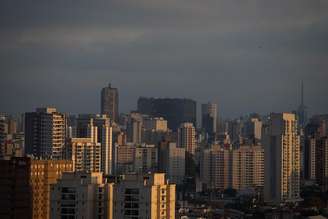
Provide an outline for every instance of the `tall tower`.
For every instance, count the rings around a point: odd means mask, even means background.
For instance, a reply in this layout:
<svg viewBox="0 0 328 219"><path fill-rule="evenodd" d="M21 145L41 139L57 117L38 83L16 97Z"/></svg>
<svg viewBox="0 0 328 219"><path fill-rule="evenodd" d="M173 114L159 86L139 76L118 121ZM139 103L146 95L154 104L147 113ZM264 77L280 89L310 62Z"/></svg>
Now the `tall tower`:
<svg viewBox="0 0 328 219"><path fill-rule="evenodd" d="M101 92L101 114L105 114L109 116L111 120L117 123L119 119L119 114L118 110L119 100L118 90L117 88L113 88L112 89L111 84L109 84L108 87L103 88Z"/></svg>
<svg viewBox="0 0 328 219"><path fill-rule="evenodd" d="M289 113L271 113L267 126L263 130L264 134L263 138L264 148L264 198L265 202L276 204L288 201L294 202L299 200L300 196L300 137L297 128L297 122L295 114Z"/></svg>
<svg viewBox="0 0 328 219"><path fill-rule="evenodd" d="M65 144L66 130L66 118L64 114L57 112L55 108L51 108L39 108L34 112L30 112L25 114L25 153L31 155L38 158L49 159L62 159L63 153L63 149Z"/></svg>
<svg viewBox="0 0 328 219"><path fill-rule="evenodd" d="M209 136L210 141L211 140L216 140L214 139L213 139L215 134L217 131L217 104L213 103L205 103L207 104L202 104L202 127L206 132Z"/></svg>
<svg viewBox="0 0 328 219"><path fill-rule="evenodd" d="M178 130L178 147L182 147L186 149L186 151L193 155L195 154L196 145L195 134L195 128L192 123L182 123L179 129Z"/></svg>

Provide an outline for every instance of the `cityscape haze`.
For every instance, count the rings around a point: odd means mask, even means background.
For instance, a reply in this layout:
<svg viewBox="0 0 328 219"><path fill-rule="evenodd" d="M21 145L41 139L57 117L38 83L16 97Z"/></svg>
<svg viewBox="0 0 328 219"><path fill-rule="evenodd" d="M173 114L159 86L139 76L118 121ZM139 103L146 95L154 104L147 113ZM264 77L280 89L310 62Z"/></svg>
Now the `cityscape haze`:
<svg viewBox="0 0 328 219"><path fill-rule="evenodd" d="M164 0L131 0L87 1L1 0L0 5L0 150L0 218L7 219L194 219L319 219L328 218L328 0Z"/></svg>

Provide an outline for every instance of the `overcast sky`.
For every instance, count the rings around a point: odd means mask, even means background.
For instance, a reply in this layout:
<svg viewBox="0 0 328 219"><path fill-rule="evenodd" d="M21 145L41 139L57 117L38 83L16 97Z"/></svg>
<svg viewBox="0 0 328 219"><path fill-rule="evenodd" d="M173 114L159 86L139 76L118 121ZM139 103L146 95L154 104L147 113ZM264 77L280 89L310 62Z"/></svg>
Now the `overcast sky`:
<svg viewBox="0 0 328 219"><path fill-rule="evenodd" d="M12 113L32 111L37 107L49 105L56 106L60 111L76 113L99 112L100 89L110 83L120 91L120 111L127 112L136 108L138 96L171 97L185 97L194 99L199 103L210 101L218 103L221 114L227 118L251 112L291 111L299 105L300 82L304 79L305 91L305 101L311 113L328 113L328 0L322 0L106 0L91 0L87 1L69 0L0 0L0 111Z"/></svg>

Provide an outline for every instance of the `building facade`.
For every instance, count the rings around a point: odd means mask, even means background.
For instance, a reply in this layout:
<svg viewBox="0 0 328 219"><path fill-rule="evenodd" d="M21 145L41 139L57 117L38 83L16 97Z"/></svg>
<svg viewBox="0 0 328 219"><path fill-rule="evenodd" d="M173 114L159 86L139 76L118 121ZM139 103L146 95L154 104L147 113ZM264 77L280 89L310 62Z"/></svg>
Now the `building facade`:
<svg viewBox="0 0 328 219"><path fill-rule="evenodd" d="M111 219L113 210L112 202L112 184L103 183L102 173L71 172L73 173L63 173L62 178L55 184L51 188L51 219L72 218L84 218Z"/></svg>
<svg viewBox="0 0 328 219"><path fill-rule="evenodd" d="M233 172L232 176L233 178L233 188L237 190L249 188L260 187L264 187L264 150L262 146L241 146L241 147L233 151L233 156L232 160Z"/></svg>
<svg viewBox="0 0 328 219"><path fill-rule="evenodd" d="M125 175L119 183L114 185L114 201L113 205L114 207L113 218L118 218L133 219L137 218L152 219L175 219L175 196L176 188L174 184L168 184L165 178L165 173L153 173L155 174L139 175Z"/></svg>
<svg viewBox="0 0 328 219"><path fill-rule="evenodd" d="M66 118L64 114L57 112L55 108L38 108L35 112L25 113L25 153L33 156L37 158L46 159L62 159L63 153L63 149L65 144L66 132Z"/></svg>
<svg viewBox="0 0 328 219"><path fill-rule="evenodd" d="M106 87L102 88L101 93L101 114L105 114L109 116L109 117L113 122L118 123L119 119L119 98L118 89L116 88L111 87L111 84L109 84L108 87Z"/></svg>
<svg viewBox="0 0 328 219"><path fill-rule="evenodd" d="M264 174L265 181L264 190L264 198L265 202L276 204L283 202L294 202L300 200L300 136L298 135L297 122L295 114L289 113L272 113L264 130L263 142L264 144L264 159L265 163Z"/></svg>
<svg viewBox="0 0 328 219"><path fill-rule="evenodd" d="M30 184L30 180L31 162L30 158L24 157L15 157L8 160L0 160L0 218L9 219L19 219L21 218L32 219L32 189Z"/></svg>
<svg viewBox="0 0 328 219"><path fill-rule="evenodd" d="M50 219L50 185L56 183L61 176L63 172L69 172L73 171L73 165L72 161L68 160L31 160L31 170L30 177L32 189L33 205L32 203L33 209L33 219Z"/></svg>

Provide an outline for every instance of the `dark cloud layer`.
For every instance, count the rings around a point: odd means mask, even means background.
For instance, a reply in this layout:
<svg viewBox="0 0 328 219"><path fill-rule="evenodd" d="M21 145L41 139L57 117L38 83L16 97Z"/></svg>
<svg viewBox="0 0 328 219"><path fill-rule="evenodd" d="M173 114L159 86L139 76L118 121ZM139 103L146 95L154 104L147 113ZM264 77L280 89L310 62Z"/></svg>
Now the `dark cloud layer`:
<svg viewBox="0 0 328 219"><path fill-rule="evenodd" d="M56 105L61 111L72 112L99 112L99 90L109 82L120 89L121 110L125 112L135 108L138 96L184 97L193 98L199 102L213 101L218 103L223 116L235 116L250 112L290 111L296 108L299 102L299 81L304 80L306 91L305 101L312 113L321 113L328 112L328 39L328 4L326 0L179 0L92 0L87 1L59 0L54 1L34 0L1 0L0 5L0 96L2 100L0 110L14 113L33 110L36 106L47 105Z"/></svg>

